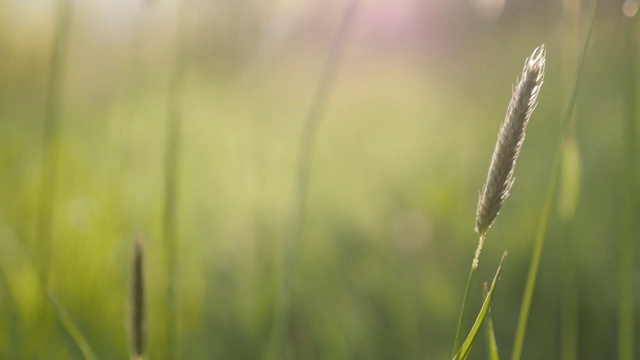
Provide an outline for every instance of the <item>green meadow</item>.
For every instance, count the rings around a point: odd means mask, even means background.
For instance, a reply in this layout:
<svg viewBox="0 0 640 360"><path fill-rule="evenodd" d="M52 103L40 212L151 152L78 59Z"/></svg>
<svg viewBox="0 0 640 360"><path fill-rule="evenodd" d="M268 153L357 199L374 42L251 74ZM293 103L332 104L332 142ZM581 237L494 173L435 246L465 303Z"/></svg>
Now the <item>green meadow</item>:
<svg viewBox="0 0 640 360"><path fill-rule="evenodd" d="M544 81L515 170L516 181L486 239L462 324L465 338L483 304L483 282L491 283L504 251L508 251L491 305L491 320L500 358L511 358L534 245L540 232L544 239L522 350L522 359L637 359L640 355L640 161L638 145L639 24L631 2L600 2L591 21L588 1L494 1L444 1L148 1L8 1L0 3L0 359L132 359L132 266L135 239L141 240L144 275L144 359L450 359L469 269L479 239L474 230L478 196L486 178L498 131L525 59L542 43L547 48ZM485 324L474 343L469 359L491 359Z"/></svg>

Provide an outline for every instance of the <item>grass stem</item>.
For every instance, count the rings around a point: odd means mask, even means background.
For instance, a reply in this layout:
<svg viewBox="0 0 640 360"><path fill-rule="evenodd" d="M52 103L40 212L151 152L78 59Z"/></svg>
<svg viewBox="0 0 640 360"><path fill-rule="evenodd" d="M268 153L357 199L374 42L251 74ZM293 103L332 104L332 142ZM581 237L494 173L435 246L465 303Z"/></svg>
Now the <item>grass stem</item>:
<svg viewBox="0 0 640 360"><path fill-rule="evenodd" d="M165 153L165 175L163 225L163 239L166 264L166 279L167 283L166 290L166 354L169 359L177 358L178 327L176 283L178 264L178 232L177 227L178 181L182 124L181 99L184 76L186 68L186 38L185 34L187 1L183 0L179 4L177 32L173 66L170 77L167 113Z"/></svg>
<svg viewBox="0 0 640 360"><path fill-rule="evenodd" d="M286 334L289 322L290 300L292 289L292 284L296 272L295 267L296 257L303 233L308 196L308 190L317 131L324 111L343 51L346 38L356 10L357 0L351 0L345 10L338 30L333 40L318 84L302 130L299 146L294 198L293 218L289 236L284 246L281 274L276 295L274 316L267 353L268 359L285 359L286 345Z"/></svg>
<svg viewBox="0 0 640 360"><path fill-rule="evenodd" d="M508 253L505 251L501 259L500 264L492 281L491 285L483 302L481 309L470 331L465 340L462 344L460 350L453 356L453 360L466 360L470 352L481 326L489 313L490 307L500 276L505 259Z"/></svg>
<svg viewBox="0 0 640 360"><path fill-rule="evenodd" d="M496 338L493 325L490 307L487 313L486 333L488 358L491 360L499 360L499 352ZM489 285L485 281L483 288L483 296L486 298L488 295L489 289Z"/></svg>
<svg viewBox="0 0 640 360"><path fill-rule="evenodd" d="M465 290L461 309L456 331L453 349L452 352L452 356L455 356L459 349L461 339L463 323L466 316L467 310L467 305L470 292L471 285L473 281L474 275L478 265L478 259L481 248L484 241L485 234L481 234L478 246L473 260Z"/></svg>
<svg viewBox="0 0 640 360"><path fill-rule="evenodd" d="M624 124L625 162L623 173L625 195L623 200L624 212L621 221L621 232L619 254L619 286L618 339L618 360L631 360L635 358L635 298L634 259L636 255L637 226L636 222L638 211L634 199L638 198L637 179L637 117L636 101L637 95L637 49L638 51L636 28L637 18L625 19L626 45L626 87L625 92L627 96L626 123Z"/></svg>
<svg viewBox="0 0 640 360"><path fill-rule="evenodd" d="M63 77L67 52L71 13L71 0L58 0L57 18L51 57L50 69L47 87L47 93L43 135L41 184L39 204L37 215L36 237L39 271L44 281L44 287L47 288L51 272L50 270L52 258L51 254L53 249L52 240L53 216L55 208L55 196L57 189L57 179L58 173L61 112L61 103L63 88Z"/></svg>
<svg viewBox="0 0 640 360"><path fill-rule="evenodd" d="M576 69L576 74L570 98L563 117L560 134L560 140L554 156L552 168L544 204L539 222L523 297L517 325L512 356L512 360L520 360L534 291L538 271L545 239L547 227L551 212L553 201L557 188L557 181L562 153L570 122L574 111L582 70L591 36L598 0L592 0L589 6L586 31L578 59L578 63Z"/></svg>
<svg viewBox="0 0 640 360"><path fill-rule="evenodd" d="M557 171L553 171L551 178L551 183L548 188L543 209L541 218L539 223L533 250L532 257L526 283L517 325L512 360L520 360L531 305L535 287L535 283L540 263L545 237L546 231L550 216L553 202L557 186Z"/></svg>
<svg viewBox="0 0 640 360"><path fill-rule="evenodd" d="M567 221L563 227L565 240L563 245L562 252L563 263L562 278L560 321L561 342L560 347L560 354L559 358L562 360L574 360L578 359L579 320L577 285L575 251L573 229Z"/></svg>
<svg viewBox="0 0 640 360"><path fill-rule="evenodd" d="M558 216L561 221L562 241L560 245L560 254L562 266L562 285L560 291L560 330L561 334L559 356L560 360L577 360L579 339L578 329L579 314L578 309L577 279L576 275L577 261L574 232L575 222L575 213L579 201L582 171L579 142L577 136L576 121L578 109L576 104L576 109L573 113L569 123L568 133L563 148L558 199ZM580 37L580 21L582 0L565 1L563 16L562 69L562 93L570 96L569 92L573 75L570 70L576 61Z"/></svg>
<svg viewBox="0 0 640 360"><path fill-rule="evenodd" d="M94 351L85 337L71 317L54 296L53 294L47 291L46 294L48 300L63 327L71 337L74 342L83 355L84 359L89 360L96 360L97 358Z"/></svg>
<svg viewBox="0 0 640 360"><path fill-rule="evenodd" d="M525 60L524 68L521 76L513 90L507 110L507 114L501 125L489 168L486 181L481 191L476 214L476 230L480 235L478 245L472 262L469 279L466 288L460 317L456 333L453 352L457 355L457 350L473 275L479 263L479 258L485 241L486 233L498 215L502 206L509 195L515 180L514 175L515 165L525 138L526 129L530 119L537 105L537 100L544 78L546 58L545 46L543 45L534 50L531 56Z"/></svg>

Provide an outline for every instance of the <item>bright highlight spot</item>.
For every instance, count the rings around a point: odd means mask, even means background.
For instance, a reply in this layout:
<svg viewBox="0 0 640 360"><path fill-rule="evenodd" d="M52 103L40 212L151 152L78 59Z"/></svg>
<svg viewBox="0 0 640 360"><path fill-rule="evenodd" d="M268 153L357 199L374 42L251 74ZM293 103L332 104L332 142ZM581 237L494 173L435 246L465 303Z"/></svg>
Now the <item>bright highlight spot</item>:
<svg viewBox="0 0 640 360"><path fill-rule="evenodd" d="M639 7L638 3L634 0L627 0L623 3L622 10L622 11L625 16L630 18L635 16L637 12Z"/></svg>

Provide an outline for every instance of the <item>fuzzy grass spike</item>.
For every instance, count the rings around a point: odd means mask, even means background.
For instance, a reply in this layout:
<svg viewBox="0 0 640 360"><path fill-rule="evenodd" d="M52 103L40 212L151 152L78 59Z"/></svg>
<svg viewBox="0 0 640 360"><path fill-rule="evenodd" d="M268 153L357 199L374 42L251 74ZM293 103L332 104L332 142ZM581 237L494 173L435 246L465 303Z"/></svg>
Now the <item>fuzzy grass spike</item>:
<svg viewBox="0 0 640 360"><path fill-rule="evenodd" d="M544 45L535 50L530 58L526 60L522 75L514 90L508 108L506 117L501 126L489 170L486 183L482 190L477 209L476 230L479 234L485 234L497 216L504 202L509 195L515 179L514 174L515 164L525 137L526 127L537 104L537 98L543 82L545 65L545 50Z"/></svg>

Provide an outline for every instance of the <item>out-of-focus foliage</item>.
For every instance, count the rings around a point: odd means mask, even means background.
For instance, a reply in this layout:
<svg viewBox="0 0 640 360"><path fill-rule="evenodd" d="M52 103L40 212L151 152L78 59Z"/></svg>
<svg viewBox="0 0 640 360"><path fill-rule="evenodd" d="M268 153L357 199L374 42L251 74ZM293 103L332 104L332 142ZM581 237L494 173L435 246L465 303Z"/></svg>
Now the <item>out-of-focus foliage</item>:
<svg viewBox="0 0 640 360"><path fill-rule="evenodd" d="M283 242L291 227L298 138L345 2L339 1L95 1L71 1L69 35L61 76L58 161L53 193L51 264L48 289L100 359L127 358L127 306L131 252L135 236L145 237L150 359L164 358L165 316L172 310L178 318L177 359L260 359L265 352L271 327ZM492 319L500 353L509 355L533 239L544 196L568 85L574 74L572 55L581 32L566 36L569 9L557 1L515 1L361 0L318 132L310 179L304 235L298 253L288 337L290 359L436 359L449 357L464 284L477 239L473 229L478 192L485 178L498 129L524 58L539 44L547 44L547 75L516 171L516 183L486 243L476 279L491 280L504 249L510 252L492 306ZM563 337L558 322L563 283L557 278L569 256L575 261L579 359L612 358L616 353L617 255L625 180L623 135L629 60L623 39L627 28L620 3L607 3L600 6L577 104L576 146L580 148L579 196L572 221L551 220L524 350L524 359L557 359ZM44 118L56 17L56 1L1 1L0 7L0 358L82 358L82 354L48 302L38 264L37 212L40 204ZM176 211L178 230L175 307L165 308L166 264L162 236L165 142L169 77L175 56L178 6L185 6L185 72L180 92L182 116ZM477 283L470 313L477 313L481 302L481 283ZM479 341L470 358L482 358L484 344Z"/></svg>

